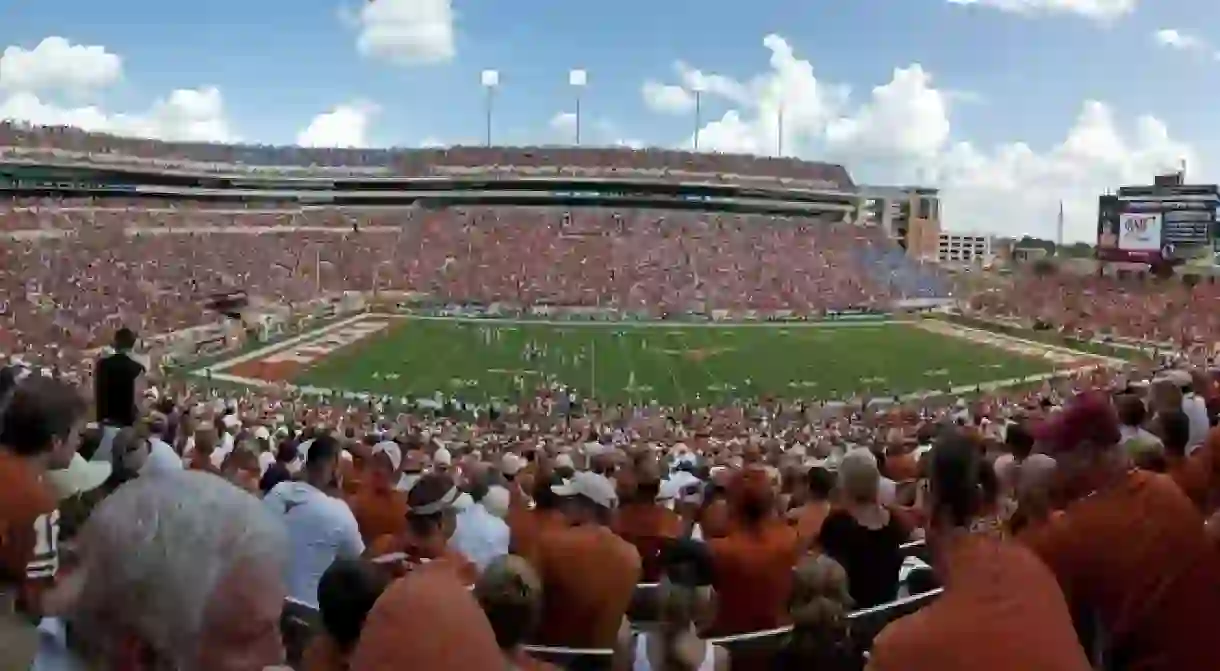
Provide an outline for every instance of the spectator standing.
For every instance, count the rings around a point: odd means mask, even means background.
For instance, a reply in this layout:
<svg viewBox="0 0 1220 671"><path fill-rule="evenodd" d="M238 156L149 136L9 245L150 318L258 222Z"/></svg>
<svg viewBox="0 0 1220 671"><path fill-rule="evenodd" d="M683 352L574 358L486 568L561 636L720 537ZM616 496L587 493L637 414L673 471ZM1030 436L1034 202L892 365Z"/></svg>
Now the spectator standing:
<svg viewBox="0 0 1220 671"><path fill-rule="evenodd" d="M879 501L880 475L875 457L865 449L852 449L845 454L839 466L839 491L841 508L830 513L822 525L820 537L822 549L847 570L852 598L858 608L869 608L894 600L898 593L898 580L903 558L900 546L909 536L902 523Z"/></svg>
<svg viewBox="0 0 1220 671"><path fill-rule="evenodd" d="M560 507L571 526L552 530L539 539L533 561L543 583L544 612L539 631L539 643L582 648L609 648L614 646L641 573L640 557L635 548L612 532L608 526L618 502L614 483L604 476L587 471L578 471L570 481L552 487L552 492L561 499Z"/></svg>
<svg viewBox="0 0 1220 671"><path fill-rule="evenodd" d="M94 400L96 408L96 419L103 428L103 441L93 459L110 460L110 443L119 429L134 426L139 416L138 404L141 398L146 380L147 365L134 352L137 342L137 336L131 329L121 328L116 332L111 346L112 352L96 361L94 373Z"/></svg>
<svg viewBox="0 0 1220 671"><path fill-rule="evenodd" d="M324 571L337 559L359 558L365 549L356 520L345 502L326 493L335 487L341 448L334 436L324 435L315 439L309 449L302 480L282 482L270 491L263 500L267 510L284 524L292 551L285 580L290 598L310 606L317 607L318 583Z"/></svg>

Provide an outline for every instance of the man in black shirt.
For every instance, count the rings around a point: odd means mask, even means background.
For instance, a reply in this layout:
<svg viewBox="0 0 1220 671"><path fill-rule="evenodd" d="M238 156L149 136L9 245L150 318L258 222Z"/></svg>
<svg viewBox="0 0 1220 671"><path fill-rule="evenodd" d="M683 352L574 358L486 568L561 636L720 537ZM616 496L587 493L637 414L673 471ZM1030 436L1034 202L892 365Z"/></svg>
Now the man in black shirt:
<svg viewBox="0 0 1220 671"><path fill-rule="evenodd" d="M144 385L145 366L133 354L137 339L132 329L122 328L116 332L112 345L113 353L98 360L95 369L94 379L97 420L103 427L104 433L102 443L93 459L108 459L113 436L122 428L134 426L139 418L138 402Z"/></svg>

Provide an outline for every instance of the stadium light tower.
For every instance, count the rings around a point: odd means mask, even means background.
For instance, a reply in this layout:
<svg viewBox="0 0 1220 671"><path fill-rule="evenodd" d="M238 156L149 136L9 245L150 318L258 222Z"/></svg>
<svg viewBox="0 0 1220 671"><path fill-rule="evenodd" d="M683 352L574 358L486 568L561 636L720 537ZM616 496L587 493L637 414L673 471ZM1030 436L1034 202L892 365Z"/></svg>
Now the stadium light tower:
<svg viewBox="0 0 1220 671"><path fill-rule="evenodd" d="M575 143L578 147L581 143L581 130L582 126L581 109L581 103L583 90L587 84L587 72L582 69L574 69L569 72L569 83L575 92Z"/></svg>
<svg viewBox="0 0 1220 671"><path fill-rule="evenodd" d="M784 106L782 101L778 108L777 115L777 144L776 157L783 157L784 137Z"/></svg>
<svg viewBox="0 0 1220 671"><path fill-rule="evenodd" d="M492 128L493 106L495 93L500 83L500 79L498 70L483 70L481 74L481 83L485 91L485 102L486 144L489 148L492 144Z"/></svg>
<svg viewBox="0 0 1220 671"><path fill-rule="evenodd" d="M694 95L695 107L695 115L694 120L695 126L693 138L694 151L698 152L701 126L701 99L704 86L702 81L696 81L692 87Z"/></svg>

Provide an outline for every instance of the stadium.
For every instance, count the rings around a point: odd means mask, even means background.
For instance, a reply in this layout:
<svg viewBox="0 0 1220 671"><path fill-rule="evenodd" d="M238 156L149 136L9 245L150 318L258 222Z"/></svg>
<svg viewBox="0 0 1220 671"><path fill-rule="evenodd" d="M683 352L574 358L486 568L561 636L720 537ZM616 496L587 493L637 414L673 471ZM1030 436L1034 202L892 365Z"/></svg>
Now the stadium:
<svg viewBox="0 0 1220 671"><path fill-rule="evenodd" d="M94 360L121 326L137 330L157 386L144 401L160 409L141 425L155 437L170 414L194 430L165 446L176 469L209 471L271 502L310 470L263 488L267 464L341 434L350 441L334 464L365 462L342 480L327 470L317 484L358 510L356 486L385 462L397 478L442 482L440 504L459 491L447 472L495 473L505 497L526 458L600 468L618 458L629 475L657 454L684 472L707 460L708 497L718 490L714 472L750 472L752 455L777 491L817 470L848 471L867 447L875 483L887 478L894 515L919 515L917 449L928 426L965 427L994 448L1016 418L1067 402L1081 389L1130 390L1146 384L1156 356L1170 350L1179 361L1210 361L1205 334L1215 316L1182 307L1215 286L1150 284L1142 278L1071 275L1043 267L961 278L910 257L901 238L861 217L862 197L845 167L815 162L664 150L544 147L458 147L442 150L330 150L172 143L0 124L0 187L2 191L0 349L12 365L88 385ZM879 631L941 596L921 533L902 531L891 594L844 615L856 651L868 651ZM639 552L638 577L622 607L637 637L664 625L670 593L657 538L631 537ZM769 625L716 625L708 644L725 648L738 669L764 668L796 631L785 614ZM571 669L608 669L618 650L605 642L544 635L522 642L519 652ZM325 605L289 597L276 631L297 669L323 634ZM385 551L358 542L371 567L420 566L444 557ZM398 522L437 505L411 480ZM752 599L750 581L716 584L728 602ZM723 541L703 508L695 507L692 532ZM482 504L490 489L472 474L460 484ZM910 477L878 467L878 459L910 461ZM585 475L583 471L544 487L557 493ZM203 446L218 438L231 440L224 453Z"/></svg>
<svg viewBox="0 0 1220 671"><path fill-rule="evenodd" d="M141 331L161 344L165 359L202 377L245 384L289 384L340 393L430 398L439 393L480 401L513 399L542 383L563 385L589 397L618 402L708 403L774 397L830 401L942 394L1038 381L1053 373L1106 363L1100 359L1010 337L925 322L919 313L950 303L946 278L909 260L883 232L855 225L860 204L852 180L842 166L742 157L709 158L685 152L547 148L462 148L352 156L363 168L212 164L168 157L193 148L160 146L163 157L28 151L13 137L0 171L27 260L46 258L39 246L82 248L120 237L133 260L220 250L221 258L178 279L174 264L141 267L141 289L175 300L174 309L193 313L172 332L150 322ZM53 314L51 328L89 340L126 316L117 308L91 331ZM38 199L56 199L54 226L20 227L42 214ZM37 281L35 301L57 300L52 283ZM143 227L133 211L159 221ZM238 342L239 356L219 356ZM191 367L205 353L211 365Z"/></svg>

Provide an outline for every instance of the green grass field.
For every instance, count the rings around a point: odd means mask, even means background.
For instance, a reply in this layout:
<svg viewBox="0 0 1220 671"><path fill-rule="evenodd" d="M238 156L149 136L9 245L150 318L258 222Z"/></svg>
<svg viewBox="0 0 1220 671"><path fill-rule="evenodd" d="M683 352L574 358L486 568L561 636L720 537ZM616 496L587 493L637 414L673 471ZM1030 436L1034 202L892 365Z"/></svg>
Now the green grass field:
<svg viewBox="0 0 1220 671"><path fill-rule="evenodd" d="M559 325L499 322L462 322L407 319L378 336L325 358L295 377L294 384L418 397L441 391L472 400L516 397L523 382L531 389L541 380L555 380L571 386L584 395L608 401L712 402L764 396L836 399L857 395L886 396L1051 372L1052 363L896 323L845 324L819 327L785 326L707 326L604 324Z"/></svg>

